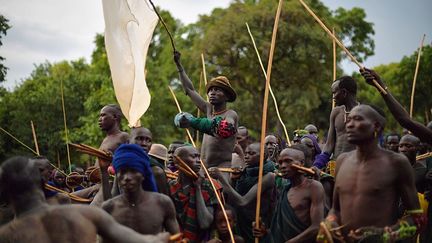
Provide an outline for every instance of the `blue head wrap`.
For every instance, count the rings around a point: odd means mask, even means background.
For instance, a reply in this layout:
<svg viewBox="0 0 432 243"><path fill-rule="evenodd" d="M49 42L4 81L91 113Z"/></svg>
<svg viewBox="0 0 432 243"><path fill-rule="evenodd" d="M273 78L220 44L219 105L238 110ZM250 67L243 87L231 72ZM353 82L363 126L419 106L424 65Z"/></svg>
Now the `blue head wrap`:
<svg viewBox="0 0 432 243"><path fill-rule="evenodd" d="M156 192L158 191L152 171L150 167L149 158L147 154L142 147L136 144L122 144L115 150L113 160L113 165L116 172L123 168L131 168L136 170L140 172L144 176L143 187L144 191L151 191Z"/></svg>

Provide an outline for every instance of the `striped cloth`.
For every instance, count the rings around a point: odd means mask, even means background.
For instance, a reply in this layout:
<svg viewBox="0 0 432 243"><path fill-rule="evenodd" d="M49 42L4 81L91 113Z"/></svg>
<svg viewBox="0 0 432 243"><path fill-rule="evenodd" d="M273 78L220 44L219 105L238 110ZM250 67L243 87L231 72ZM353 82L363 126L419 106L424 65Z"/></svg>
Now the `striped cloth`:
<svg viewBox="0 0 432 243"><path fill-rule="evenodd" d="M174 202L177 214L177 218L179 222L181 229L182 234L183 232L183 237L189 239L189 243L198 242L204 241L206 237L209 237L209 230L203 230L199 228L197 217L196 206L196 189L193 184L184 188L177 180L173 180L169 182L170 190L170 195ZM211 207L216 208L218 204L217 198L208 179L204 179L201 186L201 190L203 197L205 203L207 207ZM222 189L219 184L215 183L218 190Z"/></svg>

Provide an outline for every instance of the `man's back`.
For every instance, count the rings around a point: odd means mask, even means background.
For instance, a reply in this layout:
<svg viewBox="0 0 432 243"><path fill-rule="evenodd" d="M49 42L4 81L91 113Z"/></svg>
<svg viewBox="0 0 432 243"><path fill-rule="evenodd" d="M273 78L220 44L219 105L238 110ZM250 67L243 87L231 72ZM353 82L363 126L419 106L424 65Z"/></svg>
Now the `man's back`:
<svg viewBox="0 0 432 243"><path fill-rule="evenodd" d="M61 242L65 243L70 242L94 243L96 239L96 235L97 231L95 226L88 218L83 216L82 213L86 211L85 206L73 205L75 206L51 206L37 212L23 215L0 228L0 242L4 243L11 242L18 242L23 243L30 242L34 243L38 242L51 243Z"/></svg>
<svg viewBox="0 0 432 243"><path fill-rule="evenodd" d="M338 193L340 207L342 224L349 224L344 230L356 229L368 225L382 227L396 223L397 217L396 213L398 200L401 196L399 191L401 177L400 168L409 166L409 163L400 155L389 151L379 150L377 153L368 155L367 161L359 161L356 155L356 151L342 154L338 160L339 167L336 178L335 193Z"/></svg>

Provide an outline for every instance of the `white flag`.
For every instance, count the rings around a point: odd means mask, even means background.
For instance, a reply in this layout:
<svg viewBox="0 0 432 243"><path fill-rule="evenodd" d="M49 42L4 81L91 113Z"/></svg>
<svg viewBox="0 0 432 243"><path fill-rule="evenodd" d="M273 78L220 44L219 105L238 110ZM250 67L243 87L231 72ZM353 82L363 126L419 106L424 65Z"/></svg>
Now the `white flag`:
<svg viewBox="0 0 432 243"><path fill-rule="evenodd" d="M119 104L124 115L128 121L130 127L135 126L139 126L139 119L145 113L149 106L151 97L145 79L145 65L148 48L155 28L158 22L158 17L151 8L147 0L102 0L105 23L105 44L113 82L116 97Z"/></svg>

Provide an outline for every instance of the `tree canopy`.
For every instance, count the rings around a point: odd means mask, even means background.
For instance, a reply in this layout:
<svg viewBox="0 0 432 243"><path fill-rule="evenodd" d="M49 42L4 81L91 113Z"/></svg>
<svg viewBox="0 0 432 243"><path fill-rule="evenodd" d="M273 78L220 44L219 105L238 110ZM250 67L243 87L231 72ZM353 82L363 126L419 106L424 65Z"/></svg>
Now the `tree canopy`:
<svg viewBox="0 0 432 243"><path fill-rule="evenodd" d="M53 161L66 161L66 151L60 88L60 82L64 83L65 103L70 142L83 142L97 148L104 137L97 124L99 111L105 104L116 103L102 34L97 34L95 38L95 48L89 63L82 59L65 61L57 63L44 63L37 65L29 77L13 91L0 90L0 126L33 148L30 120L35 124L41 152ZM252 134L259 134L265 81L244 22L250 26L265 66L267 62L277 1L273 0L247 1L232 2L229 7L214 9L210 15L202 15L196 23L185 26L168 12L161 10L161 14L174 36L177 48L182 54L182 63L197 89L200 87L201 53L205 56L208 79L217 75L227 75L238 95L237 101L230 105L239 115L241 124L249 128ZM314 123L322 130L327 129L331 106L332 58L332 41L297 1L285 1L279 25L271 81L282 116L290 132L309 123ZM172 86L184 111L196 114L196 108L182 90L172 56L172 50L167 33L160 24L156 28L150 47L146 66L147 72L147 81L152 97L150 108L142 118L141 123L153 132L154 142L167 145L174 140L186 140L185 132L174 127L173 120L177 110L167 86ZM360 8L330 10L318 0L309 0L309 4L328 26L335 28L337 34L360 61L374 54L373 24L366 21L366 13ZM416 57L415 53L400 62L376 67L394 94L408 108L409 98ZM423 52L418 79L415 103L415 118L423 122L430 113L427 96L431 92L431 78L426 71L431 69L432 47L426 46ZM19 153L31 153L5 134L0 132L0 159ZM365 83L361 77L354 75L359 82L359 100L384 106L379 94ZM268 131L279 133L280 129L271 99L269 109ZM84 163L89 158L72 151L72 163ZM398 129L397 124L393 121L388 124L390 129ZM345 57L339 49L338 56L339 64ZM344 72L338 67L338 77ZM123 129L129 131L124 121Z"/></svg>

